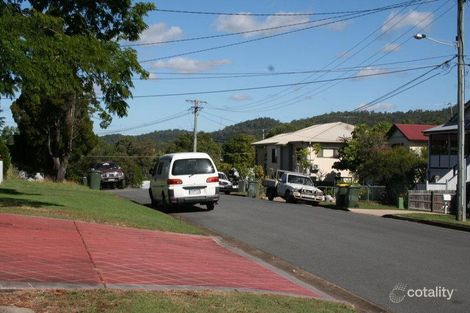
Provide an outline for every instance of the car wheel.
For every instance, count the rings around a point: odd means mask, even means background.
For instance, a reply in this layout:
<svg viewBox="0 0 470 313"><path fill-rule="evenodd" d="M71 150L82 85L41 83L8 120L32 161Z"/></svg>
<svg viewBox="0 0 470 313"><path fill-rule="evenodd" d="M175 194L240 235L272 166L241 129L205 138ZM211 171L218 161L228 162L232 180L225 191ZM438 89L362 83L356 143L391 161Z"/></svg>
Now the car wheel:
<svg viewBox="0 0 470 313"><path fill-rule="evenodd" d="M214 210L215 204L214 202L209 202L207 203L206 204L207 210L209 211Z"/></svg>
<svg viewBox="0 0 470 313"><path fill-rule="evenodd" d="M266 193L266 195L269 201L273 201L274 197L275 197L275 193L272 191L274 190L268 189Z"/></svg>
<svg viewBox="0 0 470 313"><path fill-rule="evenodd" d="M149 194L151 201L151 205L152 207L156 207L158 203L157 202L154 198L152 192L150 188L149 190Z"/></svg>
<svg viewBox="0 0 470 313"><path fill-rule="evenodd" d="M312 206L318 206L319 204L319 202L312 202Z"/></svg>
<svg viewBox="0 0 470 313"><path fill-rule="evenodd" d="M224 192L226 195L230 195L230 191L226 191Z"/></svg>
<svg viewBox="0 0 470 313"><path fill-rule="evenodd" d="M285 199L287 203L294 203L294 199L289 190L288 189L285 193Z"/></svg>
<svg viewBox="0 0 470 313"><path fill-rule="evenodd" d="M119 188L120 189L124 189L125 187L125 180L121 180L119 183L118 189Z"/></svg>

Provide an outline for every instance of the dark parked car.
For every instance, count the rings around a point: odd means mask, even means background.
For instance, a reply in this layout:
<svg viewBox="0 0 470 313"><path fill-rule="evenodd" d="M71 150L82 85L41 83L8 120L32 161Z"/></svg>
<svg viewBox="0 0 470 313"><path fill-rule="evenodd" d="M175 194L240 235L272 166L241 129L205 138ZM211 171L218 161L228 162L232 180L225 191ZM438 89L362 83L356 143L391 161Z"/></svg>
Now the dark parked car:
<svg viewBox="0 0 470 313"><path fill-rule="evenodd" d="M125 188L125 176L123 171L120 166L117 165L113 162L100 162L93 165L92 170L100 172L101 176L101 187L120 188Z"/></svg>

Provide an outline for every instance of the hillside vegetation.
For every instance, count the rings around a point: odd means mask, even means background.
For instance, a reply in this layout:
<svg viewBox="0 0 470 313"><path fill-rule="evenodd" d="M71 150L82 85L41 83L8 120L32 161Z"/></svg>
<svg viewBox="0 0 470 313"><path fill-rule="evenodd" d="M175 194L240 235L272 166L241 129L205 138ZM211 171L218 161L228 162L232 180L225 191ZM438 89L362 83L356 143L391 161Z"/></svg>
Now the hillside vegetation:
<svg viewBox="0 0 470 313"><path fill-rule="evenodd" d="M229 126L217 131L209 133L215 142L223 144L235 134L244 134L254 136L257 140L261 140L263 135L263 130L266 137L272 136L276 134L298 130L315 124L335 122L342 122L355 125L360 124L374 125L380 122L420 124L434 124L436 125L444 123L450 119L451 115L450 108L439 110L412 110L405 112L372 112L366 111L352 112L348 111L340 112L333 112L296 120L286 123L270 118L259 118L242 122ZM190 133L189 131L178 129L155 131L150 133L134 136L126 136L141 140L155 142L158 146L159 150L163 151L181 135ZM104 141L110 144L114 144L125 136L117 134L101 137Z"/></svg>

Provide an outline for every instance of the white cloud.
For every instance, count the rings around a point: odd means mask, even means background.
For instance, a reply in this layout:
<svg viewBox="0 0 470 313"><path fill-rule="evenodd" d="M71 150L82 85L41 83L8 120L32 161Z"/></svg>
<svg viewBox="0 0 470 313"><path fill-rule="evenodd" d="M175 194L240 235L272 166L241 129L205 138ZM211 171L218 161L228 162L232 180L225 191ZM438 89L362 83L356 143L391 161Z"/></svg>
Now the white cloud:
<svg viewBox="0 0 470 313"><path fill-rule="evenodd" d="M251 100L251 97L249 95L245 94L233 94L235 95L230 96L230 100L237 101L246 101Z"/></svg>
<svg viewBox="0 0 470 313"><path fill-rule="evenodd" d="M173 26L169 27L164 23L157 23L159 24L154 24L150 26L145 30L141 33L139 41L136 43L148 43L164 41L172 40L176 39L181 38L183 32L181 28L177 26Z"/></svg>
<svg viewBox="0 0 470 313"><path fill-rule="evenodd" d="M369 106L366 108L360 109L360 111L374 111L378 112L380 111L384 112L385 111L390 111L398 109L396 108L398 107L394 104L388 103L380 103ZM359 108L365 105L366 104L361 104L356 107Z"/></svg>
<svg viewBox="0 0 470 313"><path fill-rule="evenodd" d="M422 29L426 27L432 23L434 16L432 12L428 12L411 11L405 14L398 14L395 12L391 12L385 21L382 27L382 32L387 32L400 29L406 27L415 26Z"/></svg>
<svg viewBox="0 0 470 313"><path fill-rule="evenodd" d="M333 31L338 32L342 31L348 27L351 23L350 21L341 21L337 22L327 25L327 28Z"/></svg>
<svg viewBox="0 0 470 313"><path fill-rule="evenodd" d="M400 50L401 48L402 47L398 44L394 44L393 43L389 44L386 44L382 49L382 51L387 53L388 52L396 52Z"/></svg>
<svg viewBox="0 0 470 313"><path fill-rule="evenodd" d="M368 76L372 76L381 74L386 72L385 70L377 67L367 67L365 68L360 70L356 75L358 79L365 78ZM362 76L366 76L366 77L360 77Z"/></svg>
<svg viewBox="0 0 470 313"><path fill-rule="evenodd" d="M195 73L207 71L219 66L229 64L232 62L229 59L202 61L181 57L176 57L166 60L160 60L150 65L154 68L165 68L174 70L181 73Z"/></svg>
<svg viewBox="0 0 470 313"><path fill-rule="evenodd" d="M217 31L232 33L249 31L253 30L270 28L293 24L308 22L309 20L308 16L280 16L276 15L267 17L263 20L257 20L254 16L244 15L233 15L229 16L219 16L216 21L215 24ZM285 31L291 29L302 27L304 25L297 25L299 26L286 27L258 32L243 34L246 37L269 35ZM287 12L278 12L282 14ZM286 14L293 14L290 12ZM247 13L246 11L241 13Z"/></svg>

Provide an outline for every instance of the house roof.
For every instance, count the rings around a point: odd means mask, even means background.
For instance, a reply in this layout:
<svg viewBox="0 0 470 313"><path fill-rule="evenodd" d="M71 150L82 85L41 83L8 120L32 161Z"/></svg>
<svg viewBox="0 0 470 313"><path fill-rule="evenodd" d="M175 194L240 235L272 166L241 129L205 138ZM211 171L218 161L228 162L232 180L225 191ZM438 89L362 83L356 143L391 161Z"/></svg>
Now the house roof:
<svg viewBox="0 0 470 313"><path fill-rule="evenodd" d="M427 136L434 133L453 133L457 132L458 128L457 123L458 125L458 113L455 113L451 119L449 121L444 124L425 130L423 133ZM468 114L467 111L470 110L470 100L465 103L464 109L466 117L465 118L465 128L467 132L469 131L470 127L470 121L467 117Z"/></svg>
<svg viewBox="0 0 470 313"><path fill-rule="evenodd" d="M287 145L288 143L295 142L322 143L341 143L343 138L351 137L352 131L354 130L354 126L346 123L338 122L333 123L317 124L294 132L284 133L253 143L253 145Z"/></svg>
<svg viewBox="0 0 470 313"><path fill-rule="evenodd" d="M427 141L427 137L423 134L423 131L430 129L437 126L438 125L422 124L394 124L390 130L389 129L388 135L390 136L392 132L396 130L400 131L407 140L412 141L420 141L425 142Z"/></svg>

